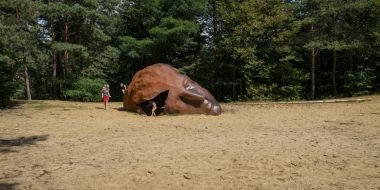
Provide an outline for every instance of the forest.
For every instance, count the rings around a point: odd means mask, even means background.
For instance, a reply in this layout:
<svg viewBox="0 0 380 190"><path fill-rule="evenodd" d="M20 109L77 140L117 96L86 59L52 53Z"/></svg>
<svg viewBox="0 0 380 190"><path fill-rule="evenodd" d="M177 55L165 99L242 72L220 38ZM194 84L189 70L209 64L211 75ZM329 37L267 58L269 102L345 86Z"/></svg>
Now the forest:
<svg viewBox="0 0 380 190"><path fill-rule="evenodd" d="M209 90L219 101L258 100L284 101L322 99L326 98L355 96L379 92L380 85L380 0L183 0L0 0L0 104L5 105L10 99L54 99L84 101L101 101L100 92L102 84L109 83L111 87L112 101L120 101L122 97L119 84L124 83L128 84L138 70L155 63L169 63Z"/></svg>

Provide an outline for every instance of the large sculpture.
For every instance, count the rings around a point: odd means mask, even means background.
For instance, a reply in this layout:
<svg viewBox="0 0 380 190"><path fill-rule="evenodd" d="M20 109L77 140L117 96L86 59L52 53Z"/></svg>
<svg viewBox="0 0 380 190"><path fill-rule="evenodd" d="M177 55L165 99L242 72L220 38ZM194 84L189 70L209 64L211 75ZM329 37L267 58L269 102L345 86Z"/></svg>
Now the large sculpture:
<svg viewBox="0 0 380 190"><path fill-rule="evenodd" d="M197 83L191 80L188 76L181 74L178 70L167 64L158 63L147 67L137 72L132 79L132 80L124 94L124 109L132 111L142 110L149 115L158 115L162 112L167 113L196 114L220 115L222 111L221 107L212 95L204 88Z"/></svg>

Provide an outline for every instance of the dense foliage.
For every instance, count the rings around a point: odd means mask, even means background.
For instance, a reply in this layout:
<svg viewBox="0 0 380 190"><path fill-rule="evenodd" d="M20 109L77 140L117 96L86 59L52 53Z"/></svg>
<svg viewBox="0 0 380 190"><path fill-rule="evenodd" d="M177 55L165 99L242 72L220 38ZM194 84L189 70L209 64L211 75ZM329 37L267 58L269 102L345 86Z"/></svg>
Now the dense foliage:
<svg viewBox="0 0 380 190"><path fill-rule="evenodd" d="M6 106L9 100L9 99L16 91L17 86L16 85L16 81L14 76L16 73L13 65L7 63L8 60L3 60L5 59L4 57L0 57L0 107L2 107Z"/></svg>
<svg viewBox="0 0 380 190"><path fill-rule="evenodd" d="M64 91L63 92L63 96L68 99L87 102L92 102L101 101L101 97L99 95L99 88L100 90L105 83L106 83L104 79L96 79L84 78L80 78L79 80L74 82L71 87Z"/></svg>
<svg viewBox="0 0 380 190"><path fill-rule="evenodd" d="M121 100L121 93L118 86L119 82L128 83L136 71L154 63L161 62L168 63L178 68L212 92L217 99L226 101L254 99L289 100L322 98L334 96L352 96L372 93L380 90L380 18L380 0L246 0L238 1L216 0L47 0L1 0L0 5L0 90L1 105L11 98L66 99L85 101L99 101L100 87L104 82L110 82L114 100Z"/></svg>

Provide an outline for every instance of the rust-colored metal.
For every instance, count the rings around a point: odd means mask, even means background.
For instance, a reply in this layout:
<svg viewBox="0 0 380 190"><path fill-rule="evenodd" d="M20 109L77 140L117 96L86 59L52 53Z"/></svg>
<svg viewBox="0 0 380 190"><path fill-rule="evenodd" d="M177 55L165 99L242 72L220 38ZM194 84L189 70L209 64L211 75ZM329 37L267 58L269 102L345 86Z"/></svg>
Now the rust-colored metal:
<svg viewBox="0 0 380 190"><path fill-rule="evenodd" d="M164 113L196 114L220 115L222 111L221 107L212 95L205 89L185 75L181 74L178 70L171 66L166 64L159 63L147 67L137 72L132 79L131 83L129 84L127 93L124 94L124 109L131 111L137 111L142 108L136 105L142 102L151 100L162 92L169 90L169 94L165 102L165 109Z"/></svg>

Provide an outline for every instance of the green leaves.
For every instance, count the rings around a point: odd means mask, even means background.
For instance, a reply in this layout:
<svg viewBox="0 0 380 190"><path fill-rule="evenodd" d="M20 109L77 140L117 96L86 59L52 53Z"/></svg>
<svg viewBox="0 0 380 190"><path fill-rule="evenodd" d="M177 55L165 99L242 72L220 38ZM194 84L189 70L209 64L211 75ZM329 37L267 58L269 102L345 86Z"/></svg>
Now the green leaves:
<svg viewBox="0 0 380 190"><path fill-rule="evenodd" d="M53 43L51 47L52 47L52 49L59 51L64 51L66 50L74 52L79 51L86 51L86 47L85 47L82 45L78 44L74 44L63 42L56 42L58 43Z"/></svg>
<svg viewBox="0 0 380 190"><path fill-rule="evenodd" d="M120 67L119 68L118 60L120 55L120 51L116 48L111 46L107 46L105 50L91 59L92 60L92 64L85 68L81 71L82 75L88 77L95 77L108 78L116 73ZM111 78L110 81L111 81L115 80Z"/></svg>
<svg viewBox="0 0 380 190"><path fill-rule="evenodd" d="M152 50L152 47L153 41L150 39L137 40L136 38L129 36L124 36L119 38L120 42L119 48L120 48L123 53L134 59L140 59L144 57L152 55L150 54L152 53L148 50Z"/></svg>
<svg viewBox="0 0 380 190"><path fill-rule="evenodd" d="M111 37L105 33L102 29L95 27L93 27L92 34L92 38L97 41L99 41L106 42L111 41Z"/></svg>
<svg viewBox="0 0 380 190"><path fill-rule="evenodd" d="M12 64L12 60L8 57L0 54L0 108L4 107L5 106L16 91L16 89L17 85L15 76L16 70L16 65Z"/></svg>
<svg viewBox="0 0 380 190"><path fill-rule="evenodd" d="M93 2L87 1L85 1L80 4L78 3L72 4L61 2L55 2L47 4L46 3L44 7L42 10L43 14L47 15L51 18L57 19L64 18L70 19L71 18L97 18L99 14L95 11L98 5Z"/></svg>
<svg viewBox="0 0 380 190"><path fill-rule="evenodd" d="M57 52L62 52L66 51L76 53L80 53L77 55L81 55L83 58L87 58L89 55L87 48L82 45L78 44L74 44L63 42L59 42L52 44L51 48L54 50L59 51Z"/></svg>
<svg viewBox="0 0 380 190"><path fill-rule="evenodd" d="M373 81L376 77L374 73L374 70L369 68L364 68L359 71L355 72L351 71L347 71L343 77L346 82L343 86L348 93L353 96L357 96L369 94L370 91L374 88L373 83Z"/></svg>
<svg viewBox="0 0 380 190"><path fill-rule="evenodd" d="M176 38L182 38L182 39L190 35L194 35L198 30L199 29L197 24L193 22L179 19L176 19L172 17L166 17L161 20L160 26L153 27L153 28L149 30L149 32L154 38L161 39L167 39L171 37Z"/></svg>
<svg viewBox="0 0 380 190"><path fill-rule="evenodd" d="M2 73L10 72L10 76L2 76L1 80L20 81L14 85L9 82L10 88L19 88L25 67L29 70L32 92L43 98L60 97L64 91L66 97L83 97L78 99L89 101L87 91L80 88L94 82L86 79L101 78L113 83L128 82L139 69L157 62L166 62L178 68L209 89L220 99L253 98L266 98L278 100L291 100L307 97L307 89L312 89L309 81L313 76L316 80L316 98L330 95L331 80L329 75L336 73L336 82L338 90L345 94L351 95L355 94L355 89L365 92L379 88L380 76L378 67L380 55L380 0L338 0L334 1L312 0L287 1L279 0L251 0L237 1L215 0L86 0L79 1L59 0L42 1L28 0L1 0L0 5L0 62L7 64L0 67ZM316 75L309 74L312 64ZM332 72L332 63L336 63L335 72Z"/></svg>
<svg viewBox="0 0 380 190"><path fill-rule="evenodd" d="M175 0L177 1L169 0L160 0L159 2L160 8L162 11L164 17L171 16L176 18L180 18L186 20L193 20L198 16L204 11L207 4L207 0Z"/></svg>
<svg viewBox="0 0 380 190"><path fill-rule="evenodd" d="M199 40L200 33L196 15L204 9L205 1L201 0L193 1L172 1L158 0L154 1L138 0L124 2L121 6L121 15L123 19L120 22L120 28L124 29L121 34L128 33L119 37L119 47L122 53L122 63L131 67L137 69L155 62L163 62L170 63L177 67L182 67L190 64L189 57L193 56L195 51L199 51L199 43L195 40ZM186 9L185 13L180 11Z"/></svg>
<svg viewBox="0 0 380 190"><path fill-rule="evenodd" d="M73 83L71 88L64 91L63 94L66 99L79 101L92 102L97 102L101 101L101 87L106 83L104 79L98 78L93 79L89 78L81 78Z"/></svg>
<svg viewBox="0 0 380 190"><path fill-rule="evenodd" d="M193 40L193 36L198 32L198 26L196 23L179 19L176 19L172 17L167 17L162 19L160 25L149 30L149 34L150 33L154 42L154 47L164 48L160 51L164 50L166 54L170 52L168 51L182 53L181 51L185 50L190 44Z"/></svg>

